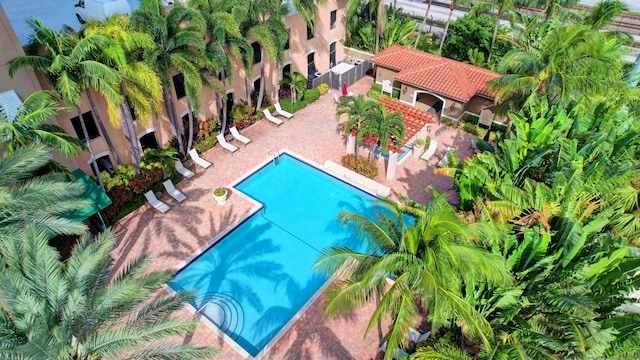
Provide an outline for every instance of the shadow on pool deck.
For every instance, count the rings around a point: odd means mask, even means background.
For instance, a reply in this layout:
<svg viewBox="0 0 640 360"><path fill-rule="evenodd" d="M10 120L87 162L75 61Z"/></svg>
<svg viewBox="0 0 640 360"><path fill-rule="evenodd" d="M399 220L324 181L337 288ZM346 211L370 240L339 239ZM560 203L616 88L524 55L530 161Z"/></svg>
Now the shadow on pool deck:
<svg viewBox="0 0 640 360"><path fill-rule="evenodd" d="M117 269L143 253L150 254L152 269L172 270L223 230L244 218L255 205L232 190L226 205L217 206L210 192L218 186L227 186L268 158L268 150L272 148L287 149L320 165L329 160L339 163L345 151L346 140L341 131L343 122L336 119L333 93L328 93L277 128L262 120L241 132L254 141L231 155L218 146L201 155L215 165L206 170L195 168L196 176L176 185L188 198L182 203L177 203L164 194L159 198L172 208L168 213L162 215L146 205L119 221L118 228L122 240L112 254L116 260ZM363 340L364 331L374 308L372 304L355 311L347 317L322 320L322 295L284 335L264 358L272 359L374 359L379 356L380 339L387 332L373 328L367 339ZM385 180L384 159L379 160L379 174L375 180L392 188L392 197L402 194L420 202L427 202L432 196L425 188L431 183L437 191L445 193L453 186L453 180L432 171L439 159L434 156L429 162L413 157L408 158L397 170L396 180L390 181ZM437 154L443 153L447 146L454 147L461 159L471 156L470 139L474 136L463 131L432 124L431 137L439 142ZM224 351L216 358L228 360L241 359L240 355L214 333L201 323L195 332L186 338L186 342L217 347ZM366 77L349 88L356 94L366 94L372 83L372 78ZM456 203L455 194L451 193L451 201Z"/></svg>

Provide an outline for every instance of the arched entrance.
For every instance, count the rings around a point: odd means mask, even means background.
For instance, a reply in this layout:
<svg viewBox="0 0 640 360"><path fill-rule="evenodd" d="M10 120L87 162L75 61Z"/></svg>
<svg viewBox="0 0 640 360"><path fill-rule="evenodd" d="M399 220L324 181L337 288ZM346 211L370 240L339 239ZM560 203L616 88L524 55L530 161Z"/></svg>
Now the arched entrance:
<svg viewBox="0 0 640 360"><path fill-rule="evenodd" d="M445 100L429 92L417 90L414 94L414 107L421 109L433 114L436 118L437 121L439 118L445 105Z"/></svg>

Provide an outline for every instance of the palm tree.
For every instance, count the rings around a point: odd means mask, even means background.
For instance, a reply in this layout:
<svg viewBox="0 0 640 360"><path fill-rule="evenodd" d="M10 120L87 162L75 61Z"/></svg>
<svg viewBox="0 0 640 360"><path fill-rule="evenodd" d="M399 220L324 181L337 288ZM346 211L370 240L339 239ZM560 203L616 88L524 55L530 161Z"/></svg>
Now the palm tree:
<svg viewBox="0 0 640 360"><path fill-rule="evenodd" d="M496 102L501 105L501 112L509 108L519 109L532 98L545 97L549 104L568 105L585 96L585 105L606 97L610 98L618 94L628 91L622 70L623 39L611 38L605 33L597 31L583 25L570 25L557 28L553 27L534 45L526 49L510 51L502 60L496 69L504 75L489 82L490 88L497 89Z"/></svg>
<svg viewBox="0 0 640 360"><path fill-rule="evenodd" d="M152 116L160 112L159 100L162 93L162 86L156 73L146 64L140 58L143 53L154 48L155 44L148 34L135 31L131 26L128 18L120 15L108 17L104 22L90 21L85 26L84 33L90 36L95 34L104 36L113 40L113 47L119 47L125 55L125 60L118 63L110 62L107 54L111 48L96 49L96 57L101 58L118 72L120 78L118 88L124 102L117 104L110 103L110 121L113 126L121 126L128 144L132 161L137 173L139 173L140 150L133 123L132 108L136 118L142 126L147 127Z"/></svg>
<svg viewBox="0 0 640 360"><path fill-rule="evenodd" d="M289 86L291 90L291 101L292 99L291 111L293 114L294 110L294 105L297 99L297 94L300 94L300 99L303 96L307 81L303 74L299 72L294 72L285 74L284 78L280 82L280 84Z"/></svg>
<svg viewBox="0 0 640 360"><path fill-rule="evenodd" d="M82 191L83 185L69 182L64 174L51 172L37 177L36 172L51 160L51 154L41 145L21 146L5 152L0 157L0 196L3 200L0 204L0 253L4 254L4 244L11 239L16 239L23 229L29 226L36 227L52 233L72 235L84 233L87 229L84 224L67 219L63 215L67 212L81 209L90 206L90 200L78 198Z"/></svg>
<svg viewBox="0 0 640 360"><path fill-rule="evenodd" d="M582 22L596 30L603 30L608 25L621 13L629 10L626 4L619 0L602 0L592 7L584 18ZM627 38L630 35L626 34Z"/></svg>
<svg viewBox="0 0 640 360"><path fill-rule="evenodd" d="M509 283L509 276L501 258L475 246L473 242L482 232L479 226L467 224L454 210L440 194L434 192L434 198L424 209L412 211L416 216L410 225L405 224L405 216L398 205L388 201L380 204L383 208L371 219L357 213L342 211L338 218L343 224L353 226L366 244L367 252L363 253L344 247L323 248L314 268L325 274L335 274L337 279L326 291L325 316L333 316L341 314L368 303L376 297L381 298L369 322L365 335L382 317L391 316L392 324L387 339L387 348L394 349L401 344L405 345L409 329L420 324L420 318L417 300L428 311L433 333L447 320L454 320L463 327L466 335L488 341L492 336L491 326L462 295L464 287L471 288L480 284L492 286ZM389 350L385 355L385 359L391 359L394 352ZM393 283L389 288L386 277L392 277Z"/></svg>
<svg viewBox="0 0 640 360"><path fill-rule="evenodd" d="M28 67L44 73L49 84L60 96L64 102L75 107L78 115L87 147L90 153L93 167L101 187L104 187L93 151L80 106L81 96L84 91L88 89L96 90L111 103L119 103L123 101L117 89L118 74L110 67L100 62L93 60L91 56L94 49L107 47L112 44L109 39L99 35L86 36L80 39L77 35L70 33L56 33L36 19L32 19L31 24L34 29L34 43L45 49L46 53L42 55L27 55L12 59L9 63L9 75L13 76L18 69ZM123 58L116 50L113 59Z"/></svg>
<svg viewBox="0 0 640 360"><path fill-rule="evenodd" d="M198 320L194 318L185 320L172 315L194 296L190 293L176 293L169 295L156 294L172 277L171 271L144 271L149 261L145 256L135 259L116 273L112 280L114 261L110 254L114 246L115 235L109 231L100 234L94 239L86 234L76 245L69 259L63 264L57 251L48 245L49 233L28 226L20 237L13 238L4 248L3 270L0 274L0 333L0 346L5 357L27 359L79 359L120 358L124 354L133 359L210 359L217 351L211 348L197 347L191 344L171 342L170 338L187 334L195 330Z"/></svg>
<svg viewBox="0 0 640 360"><path fill-rule="evenodd" d="M346 96L338 105L336 113L338 117L343 114L347 114L348 118L344 128L345 135L352 135L355 130L357 137L357 143L355 149L355 153L356 159L359 155L359 144L363 142L364 133L360 132L360 126L365 120L367 113L374 109L377 105L374 101L365 99L365 98L361 93L357 96Z"/></svg>
<svg viewBox="0 0 640 360"><path fill-rule="evenodd" d="M472 0L451 0L450 3L450 7L449 5L450 11L448 17L442 37L439 49L438 55L442 56L442 50L446 37L451 20L451 19L453 12L457 7L459 5L463 6L464 5L469 5L471 1Z"/></svg>
<svg viewBox="0 0 640 360"><path fill-rule="evenodd" d="M418 44L424 28L426 25L427 20L430 10L431 5L433 0L429 0L428 3L428 4L422 23L417 36L416 39L414 46L414 49L418 47L417 46Z"/></svg>
<svg viewBox="0 0 640 360"><path fill-rule="evenodd" d="M493 50L498 35L498 31L502 17L507 16L512 23L517 15L514 10L524 5L521 0L496 0L494 1L482 1L474 4L471 10L471 15L476 16L481 13L489 12L495 9L497 13L496 16L497 16L489 51L489 54L487 59L487 63L490 63L493 54Z"/></svg>
<svg viewBox="0 0 640 360"><path fill-rule="evenodd" d="M181 124L177 114L171 83L172 70L176 70L184 75L185 79L189 79L194 83L200 77L197 70L208 62L203 52L206 45L205 38L206 23L201 14L193 9L177 4L168 9L162 8L157 0L142 0L139 7L133 14L131 18L131 26L150 35L157 46L145 56L145 60L148 65L160 78L162 84L163 96L172 131L178 142L180 155L185 155L185 150L180 129Z"/></svg>
<svg viewBox="0 0 640 360"><path fill-rule="evenodd" d="M26 98L18 110L15 119L11 120L4 117L0 117L0 133L4 140L3 143L9 152L35 144L42 144L53 150L58 151L68 157L76 157L78 153L77 148L85 149L83 142L76 137L70 135L61 127L47 122L59 112L67 110L67 108L59 105L57 94L52 91L42 90L35 92Z"/></svg>
<svg viewBox="0 0 640 360"><path fill-rule="evenodd" d="M380 146L382 152L387 152L389 145L389 141L393 141L394 149L401 147L406 130L401 113L396 111L388 115L386 109L383 105L375 104L364 116L359 128L358 138L360 142L365 137L372 137L374 141L371 146L375 147L376 143ZM373 156L374 151L371 151L369 157Z"/></svg>

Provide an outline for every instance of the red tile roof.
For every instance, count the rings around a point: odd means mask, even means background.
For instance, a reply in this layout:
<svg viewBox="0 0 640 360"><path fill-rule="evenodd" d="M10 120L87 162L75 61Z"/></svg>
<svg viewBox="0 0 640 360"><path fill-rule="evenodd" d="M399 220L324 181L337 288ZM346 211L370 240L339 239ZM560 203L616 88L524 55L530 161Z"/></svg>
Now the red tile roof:
<svg viewBox="0 0 640 360"><path fill-rule="evenodd" d="M421 109L416 108L410 105L404 104L394 99L386 98L382 98L377 101L386 108L387 114L399 111L402 115L406 130L405 136L401 144L396 145L398 149L407 143L411 139L425 126L429 123L435 123L433 114ZM389 150L393 149L395 144L389 144Z"/></svg>
<svg viewBox="0 0 640 360"><path fill-rule="evenodd" d="M465 102L469 101L475 94L493 98L496 92L490 92L487 88L487 82L492 79L501 76L499 73L454 60L398 45L394 45L375 55L371 60L374 64L398 71L393 78L398 81L429 90Z"/></svg>

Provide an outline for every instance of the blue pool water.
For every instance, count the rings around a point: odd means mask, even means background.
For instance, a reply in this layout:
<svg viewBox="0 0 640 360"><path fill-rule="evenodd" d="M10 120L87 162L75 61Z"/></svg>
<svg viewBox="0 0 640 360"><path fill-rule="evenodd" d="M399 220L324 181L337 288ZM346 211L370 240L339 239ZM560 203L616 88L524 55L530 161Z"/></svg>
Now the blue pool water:
<svg viewBox="0 0 640 360"><path fill-rule="evenodd" d="M411 151L411 147L407 146L408 145L403 145L401 149L403 150L403 152L398 154L397 162L398 161L399 162ZM381 147L379 146L377 146L374 151L376 155L379 155L381 151ZM386 158L388 158L389 155L388 152L387 152L382 155Z"/></svg>
<svg viewBox="0 0 640 360"><path fill-rule="evenodd" d="M328 279L310 269L322 248L333 245L345 245L358 250L364 250L350 227L346 227L337 222L336 217L341 209L372 215L375 210L369 203L376 198L286 154L282 154L277 165L270 163L241 182L236 188L263 204L263 208L240 225L209 249L182 269L168 285L175 290L197 290L194 306L251 355L255 357L319 289Z"/></svg>

